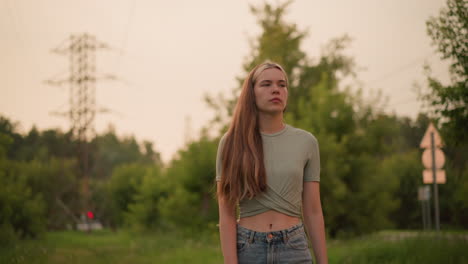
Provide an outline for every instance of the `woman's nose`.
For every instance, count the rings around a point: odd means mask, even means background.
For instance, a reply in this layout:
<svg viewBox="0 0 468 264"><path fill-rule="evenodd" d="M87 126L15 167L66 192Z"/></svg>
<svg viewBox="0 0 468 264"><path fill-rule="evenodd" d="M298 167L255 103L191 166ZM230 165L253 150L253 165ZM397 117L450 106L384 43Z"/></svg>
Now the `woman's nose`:
<svg viewBox="0 0 468 264"><path fill-rule="evenodd" d="M275 93L279 93L279 89L280 89L278 85L273 85L272 88L272 92Z"/></svg>

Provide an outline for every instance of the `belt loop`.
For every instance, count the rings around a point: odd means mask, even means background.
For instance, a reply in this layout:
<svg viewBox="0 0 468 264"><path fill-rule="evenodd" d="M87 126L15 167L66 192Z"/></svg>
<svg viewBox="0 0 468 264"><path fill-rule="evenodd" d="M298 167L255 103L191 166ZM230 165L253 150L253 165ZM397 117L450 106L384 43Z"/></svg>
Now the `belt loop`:
<svg viewBox="0 0 468 264"><path fill-rule="evenodd" d="M249 242L251 245L253 243L255 234L255 231L250 231Z"/></svg>
<svg viewBox="0 0 468 264"><path fill-rule="evenodd" d="M287 243L289 238L288 237L288 230L281 231L283 232L283 239L284 243Z"/></svg>

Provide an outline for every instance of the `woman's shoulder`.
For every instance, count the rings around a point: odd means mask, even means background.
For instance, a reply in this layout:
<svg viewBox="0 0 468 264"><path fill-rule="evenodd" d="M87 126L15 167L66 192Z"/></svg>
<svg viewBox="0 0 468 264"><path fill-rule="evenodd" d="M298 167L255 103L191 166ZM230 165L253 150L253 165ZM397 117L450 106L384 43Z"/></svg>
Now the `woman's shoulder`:
<svg viewBox="0 0 468 264"><path fill-rule="evenodd" d="M219 139L218 144L221 148L223 146L227 137L228 133L228 131L224 133L223 133L221 137Z"/></svg>
<svg viewBox="0 0 468 264"><path fill-rule="evenodd" d="M295 127L291 125L287 125L289 126L290 134L292 135L299 140L303 141L305 143L313 144L317 144L318 142L318 141L314 134L313 134L309 131L299 128Z"/></svg>

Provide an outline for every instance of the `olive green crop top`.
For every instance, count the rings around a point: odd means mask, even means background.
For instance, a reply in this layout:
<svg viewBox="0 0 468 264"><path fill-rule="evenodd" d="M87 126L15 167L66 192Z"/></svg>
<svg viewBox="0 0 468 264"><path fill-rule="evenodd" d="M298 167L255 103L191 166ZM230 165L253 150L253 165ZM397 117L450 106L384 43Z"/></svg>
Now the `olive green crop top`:
<svg viewBox="0 0 468 264"><path fill-rule="evenodd" d="M251 199L244 199L239 202L240 214L240 218L244 217L253 216L270 210L274 210L295 217L300 217L301 213L303 182L310 181L320 181L320 163L319 148L317 140L312 134L304 130L296 128L286 124L284 128L280 131L272 134L261 133L264 151L264 158L267 180L267 190ZM216 179L218 182L221 178L221 158L224 141L226 134L221 139L218 148L216 164Z"/></svg>

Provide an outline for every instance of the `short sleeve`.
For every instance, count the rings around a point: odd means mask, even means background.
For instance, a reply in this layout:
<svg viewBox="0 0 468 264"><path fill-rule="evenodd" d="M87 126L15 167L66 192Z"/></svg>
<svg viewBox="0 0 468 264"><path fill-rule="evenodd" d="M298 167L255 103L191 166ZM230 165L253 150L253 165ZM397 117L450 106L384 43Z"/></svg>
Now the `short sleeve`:
<svg viewBox="0 0 468 264"><path fill-rule="evenodd" d="M306 181L320 181L320 162L319 145L317 139L312 135L311 134L312 139L309 146L309 153L308 158L306 164L304 168L304 175L303 180Z"/></svg>
<svg viewBox="0 0 468 264"><path fill-rule="evenodd" d="M216 159L216 181L220 181L221 180L222 168L222 152L226 135L225 133L221 138L219 142L218 147Z"/></svg>

